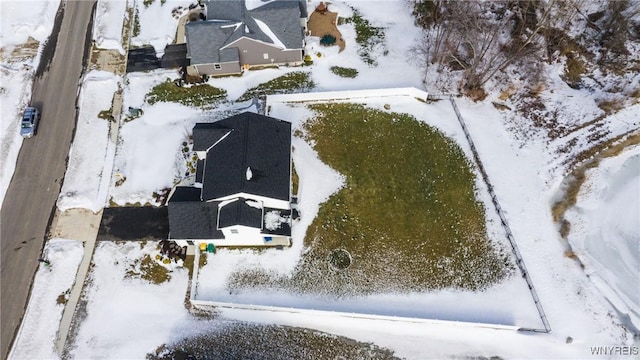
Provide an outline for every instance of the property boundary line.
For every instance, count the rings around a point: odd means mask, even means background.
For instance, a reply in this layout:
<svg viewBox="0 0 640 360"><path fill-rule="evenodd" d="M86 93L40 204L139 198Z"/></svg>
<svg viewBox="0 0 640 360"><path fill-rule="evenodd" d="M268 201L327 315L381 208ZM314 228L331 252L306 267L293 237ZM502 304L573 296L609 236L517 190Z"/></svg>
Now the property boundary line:
<svg viewBox="0 0 640 360"><path fill-rule="evenodd" d="M478 167L482 177L488 189L493 204L500 219L508 240L511 246L512 251L516 258L516 262L527 284L544 327L544 330L540 329L520 329L528 331L549 333L551 328L537 293L528 272L512 232L495 193L493 186L490 181L465 122L458 108L453 96L448 96L460 124L471 149L475 161Z"/></svg>
<svg viewBox="0 0 640 360"><path fill-rule="evenodd" d="M245 304L200 300L196 299L199 273L199 263L200 251L196 248L194 259L193 277L191 283L189 300L192 306L212 307L229 309L259 311L296 314L331 316L355 319L376 320L422 324L442 325L449 326L479 328L483 328L497 330L522 331L528 330L518 326L449 320L443 320L423 318L361 313L356 313L327 310L322 310L299 308L264 305Z"/></svg>
<svg viewBox="0 0 640 360"><path fill-rule="evenodd" d="M371 97L379 97L384 96L388 97L395 96L410 96L426 102L429 98L429 94L421 90L410 87L405 88L368 89L362 90L336 91L305 93L272 95L268 95L266 99L265 115L269 115L271 108L272 102L307 102L320 101L343 100L348 100L363 99Z"/></svg>

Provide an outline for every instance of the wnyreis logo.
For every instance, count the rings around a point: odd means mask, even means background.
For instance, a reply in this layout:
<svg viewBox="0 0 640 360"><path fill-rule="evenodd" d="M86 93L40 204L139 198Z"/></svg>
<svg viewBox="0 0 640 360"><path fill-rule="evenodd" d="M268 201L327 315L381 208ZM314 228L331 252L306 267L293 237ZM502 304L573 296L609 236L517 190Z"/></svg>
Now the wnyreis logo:
<svg viewBox="0 0 640 360"><path fill-rule="evenodd" d="M636 346L594 346L589 348L592 355L617 356L638 356L640 353L640 348Z"/></svg>

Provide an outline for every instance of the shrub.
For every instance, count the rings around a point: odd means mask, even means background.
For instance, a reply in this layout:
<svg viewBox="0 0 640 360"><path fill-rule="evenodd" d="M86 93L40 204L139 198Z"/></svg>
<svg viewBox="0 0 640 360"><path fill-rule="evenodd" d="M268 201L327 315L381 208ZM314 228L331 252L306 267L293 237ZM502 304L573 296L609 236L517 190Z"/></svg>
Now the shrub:
<svg viewBox="0 0 640 360"><path fill-rule="evenodd" d="M140 27L139 12L137 8L136 7L134 17L133 32L133 36L136 37L140 35Z"/></svg>
<svg viewBox="0 0 640 360"><path fill-rule="evenodd" d="M331 69L332 72L337 75L346 78L353 78L357 77L358 73L357 69L340 67L338 66L332 66Z"/></svg>
<svg viewBox="0 0 640 360"><path fill-rule="evenodd" d="M329 46L334 45L336 41L336 37L332 35L328 34L325 34L320 40L320 44L324 46Z"/></svg>
<svg viewBox="0 0 640 360"><path fill-rule="evenodd" d="M310 74L307 72L298 71L296 72L291 72L250 89L245 92L237 101L245 101L257 97L264 97L268 95L279 93L289 93L308 90L315 87L315 83L310 78Z"/></svg>
<svg viewBox="0 0 640 360"><path fill-rule="evenodd" d="M574 55L569 55L565 65L564 80L570 87L574 88L578 88L581 82L582 76L586 69L585 63L578 57Z"/></svg>
<svg viewBox="0 0 640 360"><path fill-rule="evenodd" d="M156 86L152 89L150 93L146 95L146 101L150 104L154 104L158 102L174 102L189 106L199 106L204 107L214 105L225 98L227 94L225 90L217 88L207 84L201 84L189 86L178 86L168 78L167 81Z"/></svg>
<svg viewBox="0 0 640 360"><path fill-rule="evenodd" d="M309 65L313 64L313 61L311 56L307 54L308 55L305 55L304 59L304 63L305 65Z"/></svg>

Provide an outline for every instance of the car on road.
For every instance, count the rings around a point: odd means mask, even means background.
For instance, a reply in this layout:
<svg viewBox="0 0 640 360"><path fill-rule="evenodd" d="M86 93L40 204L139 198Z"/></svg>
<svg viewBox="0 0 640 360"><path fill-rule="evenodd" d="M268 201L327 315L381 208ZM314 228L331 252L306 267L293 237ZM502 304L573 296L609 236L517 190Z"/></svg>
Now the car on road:
<svg viewBox="0 0 640 360"><path fill-rule="evenodd" d="M40 114L38 109L34 107L27 107L24 111L22 120L20 133L23 138L29 138L33 137L36 133L40 117Z"/></svg>

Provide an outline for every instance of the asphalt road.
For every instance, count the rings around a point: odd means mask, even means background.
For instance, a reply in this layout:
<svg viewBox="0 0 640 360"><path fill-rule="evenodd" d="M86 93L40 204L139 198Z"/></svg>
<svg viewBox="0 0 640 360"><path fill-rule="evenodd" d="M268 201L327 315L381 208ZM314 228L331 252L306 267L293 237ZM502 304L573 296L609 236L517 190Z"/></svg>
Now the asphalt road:
<svg viewBox="0 0 640 360"><path fill-rule="evenodd" d="M54 34L49 41L51 45L43 56L44 67L37 72L42 74L34 81L32 103L40 108L42 114L37 136L25 140L20 151L15 172L3 203L0 215L1 279L0 314L1 318L1 353L3 359L7 358L9 350L22 319L45 238L45 234L59 192L66 168L66 162L76 123L76 100L79 81L82 73L86 42L95 1L67 1L59 28L58 37ZM53 56L47 70L46 58L47 51L53 52Z"/></svg>

